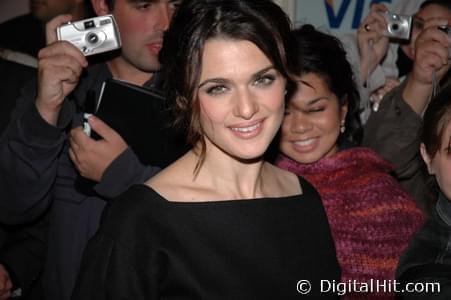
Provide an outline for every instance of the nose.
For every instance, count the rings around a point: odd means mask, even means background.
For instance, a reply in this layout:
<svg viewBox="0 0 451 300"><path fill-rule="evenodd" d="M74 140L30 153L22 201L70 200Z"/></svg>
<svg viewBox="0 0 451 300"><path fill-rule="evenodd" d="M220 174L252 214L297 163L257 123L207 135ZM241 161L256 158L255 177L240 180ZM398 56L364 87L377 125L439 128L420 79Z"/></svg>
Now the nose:
<svg viewBox="0 0 451 300"><path fill-rule="evenodd" d="M236 101L233 112L234 116L242 118L246 120L249 120L258 112L259 108L258 104L256 100L254 97L248 90L245 89L240 91L237 94Z"/></svg>
<svg viewBox="0 0 451 300"><path fill-rule="evenodd" d="M302 134L307 132L313 128L312 124L306 116L300 113L296 112L293 117L292 120L291 124L290 129L292 133L298 133Z"/></svg>
<svg viewBox="0 0 451 300"><path fill-rule="evenodd" d="M155 29L159 31L166 31L169 27L170 22L173 14L174 13L170 3L164 1L160 1L158 4L158 9L156 14L155 15L156 21L155 25Z"/></svg>

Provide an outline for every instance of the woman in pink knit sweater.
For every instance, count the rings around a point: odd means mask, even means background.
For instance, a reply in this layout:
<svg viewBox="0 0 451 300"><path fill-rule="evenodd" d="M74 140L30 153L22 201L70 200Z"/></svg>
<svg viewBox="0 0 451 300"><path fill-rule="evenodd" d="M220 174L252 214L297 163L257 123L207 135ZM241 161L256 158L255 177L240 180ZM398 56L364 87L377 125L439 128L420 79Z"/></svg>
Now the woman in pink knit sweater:
<svg viewBox="0 0 451 300"><path fill-rule="evenodd" d="M394 289L393 282L399 257L408 244L411 237L423 222L422 214L416 207L414 201L389 174L392 168L390 164L382 159L370 149L358 147L361 136L361 128L358 114L359 100L353 77L353 73L340 42L335 38L315 30L312 26L307 25L295 31L300 48L297 70L298 88L289 96L280 139L280 154L276 161L277 166L303 176L312 183L321 195L329 221L336 248L338 261L342 269L342 280L345 284L337 293L344 294L343 299L394 299ZM385 280L385 288L381 287Z"/></svg>

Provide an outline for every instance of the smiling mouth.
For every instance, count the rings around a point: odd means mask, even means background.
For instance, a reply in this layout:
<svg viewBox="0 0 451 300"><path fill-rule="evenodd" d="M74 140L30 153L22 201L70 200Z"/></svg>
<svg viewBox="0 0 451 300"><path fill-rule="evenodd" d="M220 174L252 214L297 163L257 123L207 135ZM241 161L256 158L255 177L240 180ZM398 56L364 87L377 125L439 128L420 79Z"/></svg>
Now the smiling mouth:
<svg viewBox="0 0 451 300"><path fill-rule="evenodd" d="M308 146L314 143L315 141L316 140L312 138L310 139L299 141L295 141L294 144L298 146Z"/></svg>
<svg viewBox="0 0 451 300"><path fill-rule="evenodd" d="M261 127L261 122L260 122L256 124L248 127L232 127L231 129L232 131L246 133L251 132Z"/></svg>

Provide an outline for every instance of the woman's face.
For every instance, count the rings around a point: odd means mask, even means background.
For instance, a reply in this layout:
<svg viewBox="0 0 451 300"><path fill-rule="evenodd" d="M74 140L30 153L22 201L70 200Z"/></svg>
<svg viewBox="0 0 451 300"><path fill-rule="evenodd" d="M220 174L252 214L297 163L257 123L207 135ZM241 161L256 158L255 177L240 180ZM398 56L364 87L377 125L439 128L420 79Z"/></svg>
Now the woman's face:
<svg viewBox="0 0 451 300"><path fill-rule="evenodd" d="M207 148L207 154L213 149L218 149L231 156L243 160L247 160L261 157L279 129L283 118L284 106L284 95L286 80L274 67L272 63L256 45L248 41L218 38L206 41L203 53L200 80L197 92L200 108L200 122L203 130Z"/></svg>
<svg viewBox="0 0 451 300"><path fill-rule="evenodd" d="M446 197L451 200L451 135L451 122L448 122L446 127L442 136L441 146L433 157L426 153L423 143L421 146L421 153L424 160L428 168L429 173L435 176L437 182L441 190Z"/></svg>
<svg viewBox="0 0 451 300"><path fill-rule="evenodd" d="M421 9L413 16L412 25L412 29L410 43L407 45L403 45L402 48L408 57L413 60L414 58L414 49L416 40L418 36L422 31L424 29L424 25L427 21L438 18L447 19L451 23L451 10L448 9L440 5L435 4L431 4Z"/></svg>
<svg viewBox="0 0 451 300"><path fill-rule="evenodd" d="M282 128L280 147L281 152L297 162L304 163L313 163L324 157L327 157L337 152L337 140L340 133L340 126L343 119L344 121L347 111L347 105L340 106L337 96L331 92L322 78L315 74L310 73L300 77L298 81L298 89L288 102Z"/></svg>

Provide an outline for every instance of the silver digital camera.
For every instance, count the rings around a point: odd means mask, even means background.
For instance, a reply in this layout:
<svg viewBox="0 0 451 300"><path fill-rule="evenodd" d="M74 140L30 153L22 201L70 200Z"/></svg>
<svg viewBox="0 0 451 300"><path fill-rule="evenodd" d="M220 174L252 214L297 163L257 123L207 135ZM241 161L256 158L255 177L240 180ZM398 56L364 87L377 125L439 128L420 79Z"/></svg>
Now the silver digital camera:
<svg viewBox="0 0 451 300"><path fill-rule="evenodd" d="M72 22L65 23L57 28L57 36L58 40L63 40L68 41L77 47L85 56L92 55L121 48L121 42L119 32L115 21L113 15L106 15L93 18Z"/></svg>
<svg viewBox="0 0 451 300"><path fill-rule="evenodd" d="M410 16L397 14L390 12L386 12L382 14L384 15L387 22L387 28L384 32L384 35L390 38L405 40L409 40L411 31L412 17Z"/></svg>

